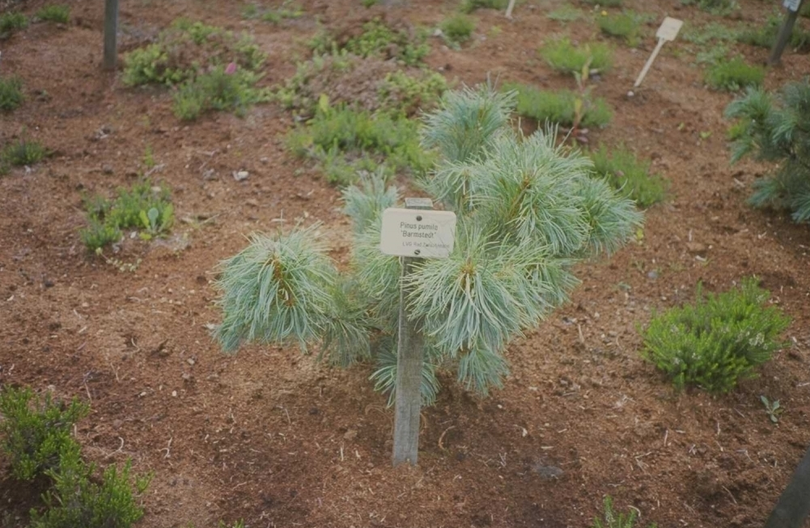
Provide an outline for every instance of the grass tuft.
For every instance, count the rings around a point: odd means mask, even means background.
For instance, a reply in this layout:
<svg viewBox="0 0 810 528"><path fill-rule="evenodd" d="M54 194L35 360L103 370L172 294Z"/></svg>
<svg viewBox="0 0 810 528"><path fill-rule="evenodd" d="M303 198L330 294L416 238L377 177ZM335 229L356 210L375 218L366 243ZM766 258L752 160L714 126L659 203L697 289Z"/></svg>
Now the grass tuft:
<svg viewBox="0 0 810 528"><path fill-rule="evenodd" d="M40 9L36 14L36 18L45 21L64 24L69 23L70 9L69 5L51 4Z"/></svg>
<svg viewBox="0 0 810 528"><path fill-rule="evenodd" d="M445 38L451 45L456 46L470 39L475 28L475 21L470 17L463 14L456 14L446 19L441 23L440 27Z"/></svg>
<svg viewBox="0 0 810 528"><path fill-rule="evenodd" d="M504 90L517 90L517 104L516 111L519 115L536 120L538 124L553 123L568 127L576 124L588 127L604 127L612 120L612 111L604 99L581 95L570 90L550 91L545 91L526 85L506 83ZM581 100L581 106L576 103Z"/></svg>
<svg viewBox="0 0 810 528"><path fill-rule="evenodd" d="M642 21L640 16L633 12L628 11L620 13L597 17L597 23L602 33L625 40L628 45L632 47L637 46L640 42L641 23Z"/></svg>
<svg viewBox="0 0 810 528"><path fill-rule="evenodd" d="M712 88L718 90L733 91L737 91L750 86L757 87L761 85L765 76L765 69L760 66L749 65L741 58L737 57L728 61L721 61L707 69L705 76L706 83Z"/></svg>
<svg viewBox="0 0 810 528"><path fill-rule="evenodd" d="M594 42L586 43L581 46L576 46L566 37L547 41L540 50L540 55L556 71L574 74L581 74L584 68L601 72L609 70L612 64L612 51L608 46L602 43Z"/></svg>
<svg viewBox="0 0 810 528"><path fill-rule="evenodd" d="M22 90L23 83L19 77L14 77L6 78L0 77L0 111L8 112L14 110L23 104L24 98Z"/></svg>
<svg viewBox="0 0 810 528"><path fill-rule="evenodd" d="M650 174L650 161L640 161L632 152L621 146L610 151L602 144L599 149L591 153L591 158L594 164L594 170L598 176L605 177L611 185L623 195L635 201L638 206L646 208L664 199L666 190L666 181L658 174Z"/></svg>
<svg viewBox="0 0 810 528"><path fill-rule="evenodd" d="M24 29L28 26L29 22L27 18L23 13L17 12L9 12L0 14L0 38L4 38L9 36L16 30Z"/></svg>

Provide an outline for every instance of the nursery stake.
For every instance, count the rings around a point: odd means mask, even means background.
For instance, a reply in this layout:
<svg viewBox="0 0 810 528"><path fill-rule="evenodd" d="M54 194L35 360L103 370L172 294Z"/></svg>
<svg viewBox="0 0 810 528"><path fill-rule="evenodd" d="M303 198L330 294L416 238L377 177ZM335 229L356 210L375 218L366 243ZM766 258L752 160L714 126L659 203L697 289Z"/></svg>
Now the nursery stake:
<svg viewBox="0 0 810 528"><path fill-rule="evenodd" d="M804 0L785 0L784 5L788 12L781 26L767 63L770 67L779 63L783 52L791 36L800 8Z"/></svg>
<svg viewBox="0 0 810 528"><path fill-rule="evenodd" d="M453 212L432 211L432 200L422 198L406 198L406 209L387 208L383 213L380 248L383 253L400 256L402 263L402 278L400 295L395 410L394 444L392 461L394 466L407 462L416 466L418 455L418 444L421 404L421 382L423 363L423 339L418 322L408 317L407 302L410 292L406 280L418 258L446 258L452 250L456 217Z"/></svg>
<svg viewBox="0 0 810 528"><path fill-rule="evenodd" d="M114 70L116 66L117 56L117 36L118 24L119 0L105 0L104 37L104 43L103 66L104 70Z"/></svg>
<svg viewBox="0 0 810 528"><path fill-rule="evenodd" d="M683 24L683 21L669 17L666 17L656 33L656 37L659 39L655 49L642 70L634 85L635 89L640 86L649 70L663 46L665 42L674 40Z"/></svg>

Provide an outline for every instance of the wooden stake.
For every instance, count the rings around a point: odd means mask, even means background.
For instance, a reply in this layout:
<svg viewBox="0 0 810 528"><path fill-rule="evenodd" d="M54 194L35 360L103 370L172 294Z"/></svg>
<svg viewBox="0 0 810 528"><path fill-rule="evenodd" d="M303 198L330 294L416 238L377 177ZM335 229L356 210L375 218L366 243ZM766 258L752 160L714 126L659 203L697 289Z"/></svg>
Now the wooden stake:
<svg viewBox="0 0 810 528"><path fill-rule="evenodd" d="M516 1L517 0L510 0L505 14L505 17L510 19L512 18L512 14Z"/></svg>
<svg viewBox="0 0 810 528"><path fill-rule="evenodd" d="M657 31L656 36L659 40L652 54L649 58L642 70L634 85L635 89L640 86L656 58L663 46L665 42L674 40L679 32L683 24L681 20L675 19L670 17L666 17Z"/></svg>
<svg viewBox="0 0 810 528"><path fill-rule="evenodd" d="M417 465L421 403L421 383L423 360L423 337L418 327L418 322L409 318L406 305L410 291L405 282L418 258L414 257L401 257L403 282L400 293L396 389L393 461L394 466L407 462L413 465ZM431 200L406 198L406 209L433 209Z"/></svg>
<svg viewBox="0 0 810 528"><path fill-rule="evenodd" d="M117 61L117 40L119 0L105 0L104 38L104 45L103 68L106 70L115 70Z"/></svg>
<svg viewBox="0 0 810 528"><path fill-rule="evenodd" d="M809 447L793 475L789 484L780 497L773 511L765 524L765 528L801 528L810 511L810 449Z"/></svg>
<svg viewBox="0 0 810 528"><path fill-rule="evenodd" d="M788 12L778 34L767 63L770 66L778 64L792 34L794 26L803 2L802 0L797 3L795 11L788 7Z"/></svg>

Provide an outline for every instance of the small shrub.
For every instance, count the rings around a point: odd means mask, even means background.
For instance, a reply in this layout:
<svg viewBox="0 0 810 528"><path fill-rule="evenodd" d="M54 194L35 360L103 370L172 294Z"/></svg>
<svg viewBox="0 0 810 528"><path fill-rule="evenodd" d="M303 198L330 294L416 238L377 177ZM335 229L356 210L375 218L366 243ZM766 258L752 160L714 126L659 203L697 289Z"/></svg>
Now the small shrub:
<svg viewBox="0 0 810 528"><path fill-rule="evenodd" d="M36 164L48 155L48 150L38 142L21 139L18 141L7 144L0 152L0 163L12 166L30 166Z"/></svg>
<svg viewBox="0 0 810 528"><path fill-rule="evenodd" d="M170 192L165 188L155 188L146 180L129 189L119 188L117 197L111 201L99 195L84 198L84 206L89 226L80 231L80 239L90 251L96 251L108 244L116 242L121 239L123 229L133 228L141 231L140 237L147 240L166 233L174 223L174 209L170 199Z"/></svg>
<svg viewBox="0 0 810 528"><path fill-rule="evenodd" d="M425 33L420 31L394 30L378 19L363 24L363 33L340 44L327 32L321 32L310 40L309 45L315 55L320 55L332 53L343 50L351 54L366 58L372 56L381 57L387 59L396 59L412 66L420 65L430 50Z"/></svg>
<svg viewBox="0 0 810 528"><path fill-rule="evenodd" d="M0 38L8 36L15 31L21 29L25 29L28 25L28 19L23 13L17 12L8 12L6 13L0 14Z"/></svg>
<svg viewBox="0 0 810 528"><path fill-rule="evenodd" d="M606 496L604 500L604 511L603 520L596 518L594 519L593 528L634 528L637 517L637 512L631 509L630 514L626 516L622 513L617 513L613 510L612 497ZM656 524L652 524L648 528L656 528Z"/></svg>
<svg viewBox="0 0 810 528"><path fill-rule="evenodd" d="M475 27L475 21L471 18L463 14L456 14L446 19L441 23L440 27L445 38L452 45L457 45L470 39Z"/></svg>
<svg viewBox="0 0 810 528"><path fill-rule="evenodd" d="M94 465L87 466L81 459L79 445L75 442L61 452L58 470L49 470L48 475L54 480L54 489L47 492L43 497L46 507L45 512L31 511L31 528L129 528L143 516L144 511L137 503L137 497L145 491L151 478L150 476L130 477L131 462L127 461L120 473L116 466L109 466L103 473L99 482L93 479ZM130 480L134 480L134 493L131 485Z"/></svg>
<svg viewBox="0 0 810 528"><path fill-rule="evenodd" d="M612 52L607 45L596 42L587 43L581 46L574 46L569 38L564 38L547 41L540 51L541 56L554 70L574 74L581 74L584 68L601 72L608 71L612 64Z"/></svg>
<svg viewBox="0 0 810 528"><path fill-rule="evenodd" d="M10 459L13 475L19 480L31 480L45 472L59 467L60 454L71 444L75 442L71 436L71 430L74 424L88 413L88 406L75 399L68 404L58 401L54 401L47 392L42 400L29 389L7 388L0 393L0 413L4 417L0 423L1 447Z"/></svg>
<svg viewBox="0 0 810 528"><path fill-rule="evenodd" d="M612 120L612 112L606 101L600 97L594 99L587 95L578 94L569 90L553 91L542 91L530 86L517 84L506 84L503 89L517 91L517 102L516 111L519 115L536 120L541 125L547 122L569 127L576 124L588 127L604 127ZM577 104L578 99L582 104Z"/></svg>
<svg viewBox="0 0 810 528"><path fill-rule="evenodd" d="M591 5L597 5L603 7L621 7L624 0L582 0L583 3Z"/></svg>
<svg viewBox="0 0 810 528"><path fill-rule="evenodd" d="M735 58L729 61L721 61L711 67L706 71L705 78L706 83L711 87L718 90L736 91L749 86L760 86L764 80L765 74L765 69L760 66L756 66L748 65L742 58Z"/></svg>
<svg viewBox="0 0 810 528"><path fill-rule="evenodd" d="M624 39L628 45L634 47L638 45L640 41L641 20L638 14L630 12L622 12L624 13L613 14L597 17L597 23L603 33L610 36Z"/></svg>
<svg viewBox="0 0 810 528"><path fill-rule="evenodd" d="M22 105L24 98L22 91L23 82L19 77L14 77L6 78L0 77L0 111L12 111Z"/></svg>
<svg viewBox="0 0 810 528"><path fill-rule="evenodd" d="M509 0L462 0L462 1L459 7L459 11L466 14L469 14L478 9L492 9L501 10L506 9Z"/></svg>
<svg viewBox="0 0 810 528"><path fill-rule="evenodd" d="M697 5L699 9L708 12L713 15L726 16L739 9L740 7L736 0L681 0L682 5Z"/></svg>
<svg viewBox="0 0 810 528"><path fill-rule="evenodd" d="M270 91L254 88L261 76L246 70L237 70L234 65L233 72L222 66L215 66L210 72L199 75L185 84L175 93L173 111L180 120L194 120L202 113L209 110L230 110L242 117L248 108L255 104L269 100L270 96Z"/></svg>
<svg viewBox="0 0 810 528"><path fill-rule="evenodd" d="M41 20L64 24L69 23L70 7L67 5L60 5L52 4L44 7L36 13L36 17Z"/></svg>
<svg viewBox="0 0 810 528"><path fill-rule="evenodd" d="M421 110L428 110L436 104L448 87L446 80L442 75L436 72L429 72L419 77L407 74L399 70L386 76L378 88L378 95L382 101L382 108L399 112L407 116L411 116Z"/></svg>
<svg viewBox="0 0 810 528"><path fill-rule="evenodd" d="M242 14L244 18L251 19L257 19L274 24L279 24L285 20L300 18L304 13L303 9L297 5L289 2L285 2L277 8L265 10L254 4L249 4L243 9Z"/></svg>
<svg viewBox="0 0 810 528"><path fill-rule="evenodd" d="M609 151L603 144L599 149L591 153L591 158L594 164L594 170L598 176L605 177L613 187L617 189L623 195L635 201L639 207L648 207L664 199L666 187L666 182L659 174L650 174L650 162L639 161L635 155L624 147L619 147Z"/></svg>
<svg viewBox="0 0 810 528"><path fill-rule="evenodd" d="M565 4L547 14L547 18L560 22L572 22L583 18L583 11L568 4Z"/></svg>
<svg viewBox="0 0 810 528"><path fill-rule="evenodd" d="M744 30L740 32L737 39L739 42L759 47L770 48L774 45L780 27L782 23L782 19L780 15L773 15L768 17L764 25ZM798 20L793 29L789 43L791 48L798 52L805 52L810 50L810 31L803 29L801 24Z"/></svg>
<svg viewBox="0 0 810 528"><path fill-rule="evenodd" d="M777 307L765 305L770 293L759 288L755 279L746 279L739 287L718 295L703 296L699 285L695 304L674 308L654 317L644 333L644 356L670 377L678 389L693 384L711 392L728 392L736 386L738 380L754 376L754 368L770 359L772 353L785 345L777 340L790 321Z"/></svg>

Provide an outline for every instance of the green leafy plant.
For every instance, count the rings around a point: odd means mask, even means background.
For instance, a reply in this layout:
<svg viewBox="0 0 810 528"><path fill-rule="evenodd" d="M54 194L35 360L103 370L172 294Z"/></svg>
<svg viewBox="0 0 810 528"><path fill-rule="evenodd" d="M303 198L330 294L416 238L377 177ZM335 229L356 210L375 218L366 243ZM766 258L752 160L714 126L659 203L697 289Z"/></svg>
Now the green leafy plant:
<svg viewBox="0 0 810 528"><path fill-rule="evenodd" d="M404 283L411 292L404 301L410 317L422 322L426 357L422 371L423 400L430 402L439 386L435 375L441 368L454 371L461 386L482 394L501 384L509 369L503 352L510 339L535 326L555 307L562 303L577 282L570 269L576 260L619 249L638 227L642 218L631 202L615 193L604 180L591 177L591 160L558 143L553 133L538 132L525 138L510 126L515 93L501 93L487 87L446 92L437 108L425 117L422 149L435 151L440 159L419 182L424 191L459 217L454 248L448 259L422 259ZM355 224L355 241L350 268L341 274L316 241L316 226L270 237L255 234L245 249L222 264L220 282L223 322L214 332L224 349L232 351L245 341L282 343L297 342L303 347L326 342L319 357L341 366L369 358L378 362L374 377L376 388L392 388L397 374L390 348L396 339L401 273L399 259L380 253L380 210L392 203L396 190L383 189L385 174L376 174L373 181L345 191L346 207Z"/></svg>
<svg viewBox="0 0 810 528"><path fill-rule="evenodd" d="M215 66L211 71L197 75L193 80L189 80L175 93L173 110L177 118L187 121L197 119L202 113L212 110L222 111L230 110L239 116L243 116L249 107L261 102L267 102L270 98L269 90L255 88L256 83L260 80L261 76L250 71L238 69L232 62L228 67Z"/></svg>
<svg viewBox="0 0 810 528"><path fill-rule="evenodd" d="M642 17L636 13L629 11L597 17L597 23L602 33L625 40L631 47L637 46L640 42L640 37Z"/></svg>
<svg viewBox="0 0 810 528"><path fill-rule="evenodd" d="M22 13L13 11L0 14L0 38L4 38L10 36L14 31L27 28L29 22L26 16Z"/></svg>
<svg viewBox="0 0 810 528"><path fill-rule="evenodd" d="M22 80L18 77L0 77L0 111L8 112L14 110L23 104L24 98L22 90L23 85Z"/></svg>
<svg viewBox="0 0 810 528"><path fill-rule="evenodd" d="M0 424L1 447L11 461L12 472L16 479L31 480L51 469L59 467L60 454L74 441L71 436L71 430L74 424L88 413L89 407L74 398L69 404L53 399L49 393L45 393L44 398L34 395L32 390L7 387L0 394L0 413L4 417Z"/></svg>
<svg viewBox="0 0 810 528"><path fill-rule="evenodd" d="M740 9L739 3L735 0L681 0L682 5L697 5L699 9L710 13L714 15L726 16L735 11Z"/></svg>
<svg viewBox="0 0 810 528"><path fill-rule="evenodd" d="M576 46L567 38L548 40L540 50L540 55L554 70L578 75L586 69L602 72L609 70L612 64L612 51L607 45L597 42L586 43L580 46Z"/></svg>
<svg viewBox="0 0 810 528"><path fill-rule="evenodd" d="M387 75L378 88L378 95L382 101L381 109L394 111L410 117L420 111L430 110L439 100L448 87L447 82L443 76L436 72L428 72L420 76L409 75L399 70Z"/></svg>
<svg viewBox="0 0 810 528"><path fill-rule="evenodd" d="M699 286L695 304L670 309L654 317L644 333L644 356L670 377L678 389L694 384L710 392L728 392L736 386L738 380L754 376L754 368L770 359L773 352L785 346L777 339L790 322L777 307L765 305L770 293L758 287L756 279L745 279L739 287L717 295L710 294L704 297Z"/></svg>
<svg viewBox="0 0 810 528"><path fill-rule="evenodd" d="M782 23L782 17L778 12L768 17L764 25L740 31L737 38L739 42L759 47L770 48L774 45L780 27ZM789 42L790 48L798 52L806 52L810 47L810 31L804 28L798 20L791 34Z"/></svg>
<svg viewBox="0 0 810 528"><path fill-rule="evenodd" d="M771 422L775 424L779 422L779 417L784 410L781 406L779 400L770 401L765 395L761 395L760 399L763 404Z"/></svg>
<svg viewBox="0 0 810 528"><path fill-rule="evenodd" d="M440 24L440 28L446 41L453 46L457 46L470 39L475 28L475 21L470 17L463 14L456 14L447 18Z"/></svg>
<svg viewBox="0 0 810 528"><path fill-rule="evenodd" d="M603 7L621 7L623 3L623 0L581 0L584 4L597 5Z"/></svg>
<svg viewBox="0 0 810 528"><path fill-rule="evenodd" d="M587 94L583 95L569 90L551 91L543 91L527 85L508 83L504 85L504 90L513 90L517 92L517 103L516 110L519 115L536 120L540 126L548 122L568 127L572 127L581 125L587 127L604 127L612 120L612 111L605 100L601 98L592 98Z"/></svg>
<svg viewBox="0 0 810 528"><path fill-rule="evenodd" d="M36 18L44 21L48 21L58 23L65 24L69 23L70 9L69 5L51 4L40 9L36 14Z"/></svg>
<svg viewBox="0 0 810 528"><path fill-rule="evenodd" d="M392 29L379 19L375 19L364 24L362 28L362 33L343 42L339 43L327 32L321 32L308 43L314 54L319 55L333 53L344 50L349 53L364 58L373 56L388 59L395 59L411 66L421 65L425 56L429 53L430 49L425 32L402 29Z"/></svg>
<svg viewBox="0 0 810 528"><path fill-rule="evenodd" d="M0 152L0 164L12 166L30 166L39 162L48 155L48 150L38 142L24 139L8 143Z"/></svg>
<svg viewBox="0 0 810 528"><path fill-rule="evenodd" d="M727 61L722 61L712 66L706 71L705 78L706 83L712 88L720 90L735 91L750 86L760 86L764 80L765 74L765 69L760 66L748 65L743 59L738 57Z"/></svg>
<svg viewBox="0 0 810 528"><path fill-rule="evenodd" d="M569 4L563 4L562 6L548 13L547 18L560 22L572 22L580 19L584 17L583 11Z"/></svg>
<svg viewBox="0 0 810 528"><path fill-rule="evenodd" d="M641 207L648 207L664 199L666 191L666 181L658 174L650 174L650 162L640 160L622 145L609 151L605 145L600 145L599 149L592 151L591 156L596 174L605 177L619 192L633 200Z"/></svg>
<svg viewBox="0 0 810 528"><path fill-rule="evenodd" d="M305 13L302 7L289 1L285 1L278 8L270 9L265 9L255 4L249 4L243 9L242 14L244 18L251 19L257 19L277 25L285 20L301 18Z"/></svg>
<svg viewBox="0 0 810 528"><path fill-rule="evenodd" d="M84 205L89 226L80 231L80 239L90 251L96 252L108 244L118 242L122 237L122 230L129 228L141 230L141 238L147 240L166 233L174 223L174 210L167 188L154 188L149 180L134 184L131 189L119 188L115 200L109 200L99 195L85 197Z"/></svg>
<svg viewBox="0 0 810 528"><path fill-rule="evenodd" d="M807 161L810 157L810 107L807 102L810 98L810 80L786 84L779 93L771 95L760 89L749 89L745 96L734 101L726 108L726 117L738 120L735 130L739 137L733 144L732 163L747 155L776 163L771 175L756 181L754 193L748 201L756 207L771 207L790 210L796 222L810 222L810 172Z"/></svg>
<svg viewBox="0 0 810 528"><path fill-rule="evenodd" d="M35 509L31 511L31 528L129 528L143 516L143 509L137 504L137 497L146 490L151 476L130 477L131 465L129 460L120 471L114 466L109 466L102 474L99 483L93 477L94 465L87 466L81 459L79 445L74 442L60 453L58 470L51 469L46 473L53 479L54 488L45 493L43 497L46 507L43 513ZM134 493L131 483L134 479Z"/></svg>
<svg viewBox="0 0 810 528"><path fill-rule="evenodd" d="M459 6L459 11L465 14L469 14L478 9L488 9L505 10L508 4L508 0L462 0Z"/></svg>
<svg viewBox="0 0 810 528"><path fill-rule="evenodd" d="M628 516L620 512L616 513L613 508L612 498L609 496L604 497L604 508L603 519L595 518L593 524L593 528L634 528L637 518L637 514L636 510L631 509ZM652 524L648 528L656 528L656 524Z"/></svg>

